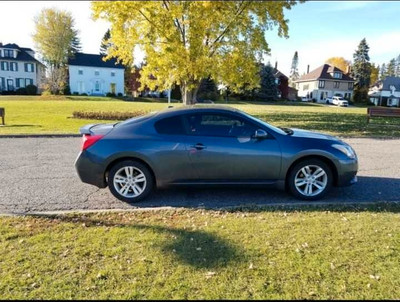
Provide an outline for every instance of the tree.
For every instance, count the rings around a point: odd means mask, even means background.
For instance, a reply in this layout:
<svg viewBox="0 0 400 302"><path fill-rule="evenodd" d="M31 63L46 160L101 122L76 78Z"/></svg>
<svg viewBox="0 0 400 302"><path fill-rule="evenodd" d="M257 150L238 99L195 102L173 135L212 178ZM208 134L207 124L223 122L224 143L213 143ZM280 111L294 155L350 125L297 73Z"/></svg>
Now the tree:
<svg viewBox="0 0 400 302"><path fill-rule="evenodd" d="M386 65L387 64L383 63L380 69L379 77L380 78L378 79L383 81L386 77L386 71L387 73L386 67Z"/></svg>
<svg viewBox="0 0 400 302"><path fill-rule="evenodd" d="M218 93L217 86L215 83L215 81L210 78L207 78L202 80L199 86L198 95L198 97L202 99L206 99L214 101L216 101L218 97Z"/></svg>
<svg viewBox="0 0 400 302"><path fill-rule="evenodd" d="M326 63L334 66L338 68L344 72L347 72L348 68L351 64L351 62L347 60L342 57L331 57L326 60Z"/></svg>
<svg viewBox="0 0 400 302"><path fill-rule="evenodd" d="M44 88L50 90L51 93L56 94L62 93L66 87L68 75L66 66L70 57L76 52L80 50L80 42L78 36L78 31L74 29L74 20L71 13L62 10L52 9L43 9L35 18L35 31L33 35L33 40L38 51L47 67L49 77L46 79Z"/></svg>
<svg viewBox="0 0 400 302"><path fill-rule="evenodd" d="M299 78L300 77L298 71L298 53L296 50L293 58L292 61L292 62L290 74L289 78L290 80L290 85L293 86L294 86L295 80L296 82Z"/></svg>
<svg viewBox="0 0 400 302"><path fill-rule="evenodd" d="M395 75L396 77L400 77L400 54L396 59Z"/></svg>
<svg viewBox="0 0 400 302"><path fill-rule="evenodd" d="M265 31L277 26L279 36L288 37L288 21L284 15L284 9L289 9L298 2L292 0L264 2L263 1L143 1L92 1L94 19L103 18L111 23L111 36L114 44L109 48L108 56L117 58L128 66L133 60L134 49L138 46L144 52L146 64L141 71L142 90L146 84L151 89L168 89L176 84L180 86L183 102L188 105L195 101L201 80L209 77L216 82L225 84L233 90L239 90L245 83L255 88L259 83L258 65L263 55L269 53L270 49L265 38Z"/></svg>
<svg viewBox="0 0 400 302"><path fill-rule="evenodd" d="M365 37L359 44L357 49L353 55L354 62L352 68L352 75L355 80L354 89L353 100L356 102L366 102L368 98L368 90L370 83L371 71L371 67L370 60L368 52L369 52L369 47L367 43Z"/></svg>
<svg viewBox="0 0 400 302"><path fill-rule="evenodd" d="M377 67L373 62L371 65L371 72L370 83L373 84L377 82L379 78L379 74L380 70L379 64Z"/></svg>
<svg viewBox="0 0 400 302"><path fill-rule="evenodd" d="M261 65L260 76L260 88L255 89L255 97L260 100L276 100L278 97L278 87L275 80L273 67L269 64L265 65Z"/></svg>
<svg viewBox="0 0 400 302"><path fill-rule="evenodd" d="M103 55L107 55L108 51L108 50L110 47L112 45L110 40L111 36L110 29L108 29L104 35L100 45L100 54Z"/></svg>
<svg viewBox="0 0 400 302"><path fill-rule="evenodd" d="M386 70L385 77L390 76L395 76L396 72L396 58L395 60L394 58L390 60L387 66Z"/></svg>

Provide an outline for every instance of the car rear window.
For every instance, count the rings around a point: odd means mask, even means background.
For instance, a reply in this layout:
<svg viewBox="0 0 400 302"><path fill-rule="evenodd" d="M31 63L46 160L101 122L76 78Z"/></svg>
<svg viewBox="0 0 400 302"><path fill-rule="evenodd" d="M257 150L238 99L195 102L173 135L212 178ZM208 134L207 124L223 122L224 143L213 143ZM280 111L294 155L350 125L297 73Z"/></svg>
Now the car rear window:
<svg viewBox="0 0 400 302"><path fill-rule="evenodd" d="M156 131L160 134L173 135L182 135L186 134L185 131L181 116L176 116L172 117L166 118L160 120L155 123L155 127Z"/></svg>

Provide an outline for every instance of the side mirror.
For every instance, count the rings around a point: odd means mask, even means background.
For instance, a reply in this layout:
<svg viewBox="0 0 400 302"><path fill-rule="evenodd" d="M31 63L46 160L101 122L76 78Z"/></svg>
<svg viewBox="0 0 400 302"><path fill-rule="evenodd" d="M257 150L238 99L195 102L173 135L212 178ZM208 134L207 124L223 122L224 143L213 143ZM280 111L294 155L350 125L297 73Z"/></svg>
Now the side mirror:
<svg viewBox="0 0 400 302"><path fill-rule="evenodd" d="M268 137L268 133L264 130L260 129L258 129L255 131L254 138L259 139L266 139Z"/></svg>

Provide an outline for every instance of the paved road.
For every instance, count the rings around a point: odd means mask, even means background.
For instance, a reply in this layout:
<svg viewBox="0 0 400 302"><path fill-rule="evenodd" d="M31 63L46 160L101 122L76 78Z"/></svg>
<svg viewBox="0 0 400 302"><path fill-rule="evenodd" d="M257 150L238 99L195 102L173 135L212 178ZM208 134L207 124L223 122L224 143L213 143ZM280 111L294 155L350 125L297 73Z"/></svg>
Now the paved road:
<svg viewBox="0 0 400 302"><path fill-rule="evenodd" d="M156 192L147 200L132 206L119 201L112 196L107 189L101 189L81 183L74 169L74 162L80 147L80 138L0 138L0 213L23 213L45 211L111 209L126 209L138 207L160 207L165 206L188 207L217 207L248 205L263 205L271 203L293 203L298 202L287 193L272 189L236 189L230 188L208 189L176 189L160 190ZM345 188L334 188L323 202L344 202L400 201L400 140L360 139L344 139L355 148L360 160L359 183L353 186Z"/></svg>

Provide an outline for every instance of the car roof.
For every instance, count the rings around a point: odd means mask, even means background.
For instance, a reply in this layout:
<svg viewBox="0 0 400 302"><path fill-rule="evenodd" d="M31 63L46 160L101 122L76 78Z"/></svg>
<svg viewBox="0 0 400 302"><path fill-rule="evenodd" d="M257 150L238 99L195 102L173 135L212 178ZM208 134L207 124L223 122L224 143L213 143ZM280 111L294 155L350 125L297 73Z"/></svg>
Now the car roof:
<svg viewBox="0 0 400 302"><path fill-rule="evenodd" d="M155 114L158 116L166 116L178 114L194 113L199 112L225 112L236 113L241 111L237 109L227 106L217 105L197 104L195 105L181 106L177 107L169 108L159 111Z"/></svg>

